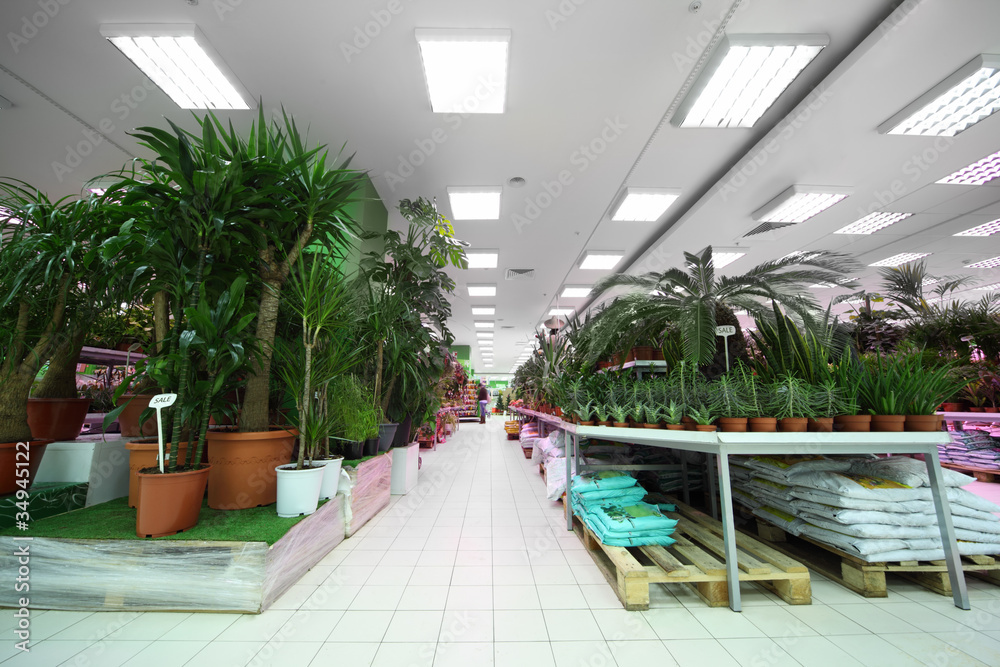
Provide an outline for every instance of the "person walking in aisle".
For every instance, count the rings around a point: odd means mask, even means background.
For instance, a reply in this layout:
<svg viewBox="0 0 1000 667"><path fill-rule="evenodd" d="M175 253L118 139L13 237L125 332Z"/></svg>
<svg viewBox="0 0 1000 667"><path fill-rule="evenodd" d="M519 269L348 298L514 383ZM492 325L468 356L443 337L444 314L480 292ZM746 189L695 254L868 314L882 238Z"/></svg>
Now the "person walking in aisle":
<svg viewBox="0 0 1000 667"><path fill-rule="evenodd" d="M487 405L489 401L489 392L485 382L482 382L477 396L480 408L480 423L485 425Z"/></svg>

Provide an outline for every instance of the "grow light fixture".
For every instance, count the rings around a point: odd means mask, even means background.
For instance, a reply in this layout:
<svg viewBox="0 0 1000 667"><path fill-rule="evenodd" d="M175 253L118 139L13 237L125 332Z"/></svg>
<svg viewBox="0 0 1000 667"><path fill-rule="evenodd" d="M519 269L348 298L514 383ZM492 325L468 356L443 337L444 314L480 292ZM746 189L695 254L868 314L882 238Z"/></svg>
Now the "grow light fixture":
<svg viewBox="0 0 1000 667"><path fill-rule="evenodd" d="M955 236L987 237L1000 232L1000 219L997 219L952 235Z"/></svg>
<svg viewBox="0 0 1000 667"><path fill-rule="evenodd" d="M733 250L721 250L717 248L713 248L712 257L712 264L715 269L720 269L734 262L745 255L745 252Z"/></svg>
<svg viewBox="0 0 1000 667"><path fill-rule="evenodd" d="M473 325L477 328L491 329L494 328L494 321L475 321Z"/></svg>
<svg viewBox="0 0 1000 667"><path fill-rule="evenodd" d="M492 186L454 187L450 186L446 188L452 212L452 220L498 220L500 216L500 207L502 188Z"/></svg>
<svg viewBox="0 0 1000 667"><path fill-rule="evenodd" d="M675 189L646 189L627 187L611 217L615 221L628 221L651 222L660 218L663 214L680 196L680 191Z"/></svg>
<svg viewBox="0 0 1000 667"><path fill-rule="evenodd" d="M498 267L498 250L469 250L465 252L469 269L480 268L489 269Z"/></svg>
<svg viewBox="0 0 1000 667"><path fill-rule="evenodd" d="M836 234L869 235L914 215L910 213L882 212L875 212L864 217L834 232Z"/></svg>
<svg viewBox="0 0 1000 667"><path fill-rule="evenodd" d="M981 185L1000 177L1000 150L939 180L935 183L942 184Z"/></svg>
<svg viewBox="0 0 1000 667"><path fill-rule="evenodd" d="M793 185L752 214L752 218L757 221L764 222L801 223L829 208L848 197L852 193L849 189L823 186L809 186Z"/></svg>
<svg viewBox="0 0 1000 667"><path fill-rule="evenodd" d="M995 268L1000 267L1000 255L989 259L973 263L967 265L968 268Z"/></svg>
<svg viewBox="0 0 1000 667"><path fill-rule="evenodd" d="M475 297L490 296L488 297L496 296L496 291L497 289L495 284L467 284L468 296Z"/></svg>
<svg viewBox="0 0 1000 667"><path fill-rule="evenodd" d="M932 253L899 253L899 254L892 256L871 264L868 266L879 267L893 267L902 265L930 255Z"/></svg>
<svg viewBox="0 0 1000 667"><path fill-rule="evenodd" d="M879 132L885 134L929 136L954 136L1000 110L1000 56L985 54L976 57L878 127Z"/></svg>
<svg viewBox="0 0 1000 667"><path fill-rule="evenodd" d="M495 306L472 306L472 315L495 315Z"/></svg>
<svg viewBox="0 0 1000 667"><path fill-rule="evenodd" d="M195 24L105 24L100 26L101 35L106 38L182 109L209 109L230 110L251 108L246 101L251 98Z"/></svg>
<svg viewBox="0 0 1000 667"><path fill-rule="evenodd" d="M609 270L615 267L625 254L620 252L610 251L586 251L584 255L579 268L585 270Z"/></svg>
<svg viewBox="0 0 1000 667"><path fill-rule="evenodd" d="M572 285L565 285L561 294L561 298L584 298L590 296L592 290L592 286Z"/></svg>
<svg viewBox="0 0 1000 667"><path fill-rule="evenodd" d="M432 111L436 113L504 113L508 74L509 45L511 36L510 30L415 29L415 35L419 50Z"/></svg>
<svg viewBox="0 0 1000 667"><path fill-rule="evenodd" d="M678 127L704 127L715 128L752 127L790 84L829 42L829 37L819 34L785 35L762 34L758 35L726 35L721 40L696 81L671 119L671 123Z"/></svg>

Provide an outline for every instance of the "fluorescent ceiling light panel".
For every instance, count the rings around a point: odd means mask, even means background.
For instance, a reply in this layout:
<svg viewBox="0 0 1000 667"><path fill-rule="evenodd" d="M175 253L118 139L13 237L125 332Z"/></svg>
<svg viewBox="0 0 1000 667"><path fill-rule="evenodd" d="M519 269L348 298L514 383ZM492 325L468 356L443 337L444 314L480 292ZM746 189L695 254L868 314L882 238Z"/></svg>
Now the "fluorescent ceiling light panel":
<svg viewBox="0 0 1000 667"><path fill-rule="evenodd" d="M494 328L495 325L493 321L475 321L474 324L476 328L481 328L490 329Z"/></svg>
<svg viewBox="0 0 1000 667"><path fill-rule="evenodd" d="M977 291L991 291L1000 290L1000 283L992 283L994 284L986 285L981 287L973 288Z"/></svg>
<svg viewBox="0 0 1000 667"><path fill-rule="evenodd" d="M984 184L1000 177L1000 151L998 151L937 181L940 184L979 185Z"/></svg>
<svg viewBox="0 0 1000 667"><path fill-rule="evenodd" d="M864 217L834 232L836 234L869 235L914 215L910 213L882 212L875 212Z"/></svg>
<svg viewBox="0 0 1000 667"><path fill-rule="evenodd" d="M993 268L1000 267L1000 255L989 259L978 262L972 263L967 265L967 267L972 268Z"/></svg>
<svg viewBox="0 0 1000 667"><path fill-rule="evenodd" d="M719 128L752 127L790 84L829 42L829 37L819 34L789 35L726 35L721 40L696 81L671 119L672 124L679 127L698 127Z"/></svg>
<svg viewBox="0 0 1000 667"><path fill-rule="evenodd" d="M474 186L470 187L446 187L452 212L452 220L498 220L500 216L500 208L502 187L485 186L481 187Z"/></svg>
<svg viewBox="0 0 1000 667"><path fill-rule="evenodd" d="M493 339L495 333L484 331L477 331L477 337L481 339Z"/></svg>
<svg viewBox="0 0 1000 667"><path fill-rule="evenodd" d="M580 265L580 269L589 270L609 270L615 267L625 254L620 252L608 251L586 251Z"/></svg>
<svg viewBox="0 0 1000 667"><path fill-rule="evenodd" d="M899 253L899 254L892 256L871 264L868 266L881 267L894 267L914 261L930 255L932 253Z"/></svg>
<svg viewBox="0 0 1000 667"><path fill-rule="evenodd" d="M986 54L978 56L878 127L879 132L885 134L929 136L954 136L1000 110L1000 56Z"/></svg>
<svg viewBox="0 0 1000 667"><path fill-rule="evenodd" d="M561 294L561 298L584 298L590 296L592 291L592 286L583 286L565 285Z"/></svg>
<svg viewBox="0 0 1000 667"><path fill-rule="evenodd" d="M549 311L549 316L571 315L575 310L571 308L551 308Z"/></svg>
<svg viewBox="0 0 1000 667"><path fill-rule="evenodd" d="M498 267L498 250L466 250L466 256L469 269L478 268L484 268L486 269Z"/></svg>
<svg viewBox="0 0 1000 667"><path fill-rule="evenodd" d="M468 295L474 297L481 296L496 296L497 289L495 284L467 284Z"/></svg>
<svg viewBox="0 0 1000 667"><path fill-rule="evenodd" d="M415 29L416 36L432 111L436 113L504 113L507 87L509 48L511 33L507 30Z"/></svg>
<svg viewBox="0 0 1000 667"><path fill-rule="evenodd" d="M496 310L494 306L472 306L472 315L494 315Z"/></svg>
<svg viewBox="0 0 1000 667"><path fill-rule="evenodd" d="M842 277L844 278L839 278L833 283L821 283L815 284L810 286L810 288L817 289L822 289L835 288L854 281L858 278L850 277Z"/></svg>
<svg viewBox="0 0 1000 667"><path fill-rule="evenodd" d="M680 195L680 191L673 189L646 189L627 187L611 217L615 221L633 221L650 222L658 220Z"/></svg>
<svg viewBox="0 0 1000 667"><path fill-rule="evenodd" d="M956 236L987 237L1000 232L1000 218L955 234L953 235Z"/></svg>
<svg viewBox="0 0 1000 667"><path fill-rule="evenodd" d="M928 286L936 284L942 280L939 278L925 278L922 282L922 286Z"/></svg>
<svg viewBox="0 0 1000 667"><path fill-rule="evenodd" d="M843 188L820 186L807 186L793 185L752 214L752 218L757 221L766 222L800 223L831 207L851 194L851 191Z"/></svg>
<svg viewBox="0 0 1000 667"><path fill-rule="evenodd" d="M745 252L727 251L720 251L717 249L713 248L712 259L713 268L720 269L734 262L745 255Z"/></svg>
<svg viewBox="0 0 1000 667"><path fill-rule="evenodd" d="M105 24L100 26L100 32L182 109L208 109L227 110L250 109L247 99L252 99L215 51L195 24Z"/></svg>

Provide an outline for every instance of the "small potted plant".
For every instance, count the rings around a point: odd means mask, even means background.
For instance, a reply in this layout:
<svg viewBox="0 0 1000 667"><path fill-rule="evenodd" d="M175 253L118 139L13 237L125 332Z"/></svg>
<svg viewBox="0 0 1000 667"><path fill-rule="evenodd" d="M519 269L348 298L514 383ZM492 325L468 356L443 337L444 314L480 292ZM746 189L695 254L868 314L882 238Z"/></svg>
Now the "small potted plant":
<svg viewBox="0 0 1000 667"><path fill-rule="evenodd" d="M813 398L810 385L804 380L787 373L778 377L776 382L772 383L772 389L774 397L774 415L778 420L779 430L783 432L806 432L808 423L808 418L816 415L812 402Z"/></svg>
<svg viewBox="0 0 1000 667"><path fill-rule="evenodd" d="M859 402L859 395L864 369L862 365L845 354L832 368L832 377L842 397L844 403L840 414L834 416L834 426L837 430L845 432L870 432L871 420L871 414L866 411L862 411Z"/></svg>
<svg viewBox="0 0 1000 667"><path fill-rule="evenodd" d="M609 427L612 426L611 415L607 404L603 402L595 402L593 408L593 413L597 421L596 426L605 426Z"/></svg>
<svg viewBox="0 0 1000 667"><path fill-rule="evenodd" d="M693 427L688 430L707 432L717 431L717 427L712 422L716 419L716 415L710 406L701 403L695 406L688 406L687 415L693 420Z"/></svg>
<svg viewBox="0 0 1000 667"><path fill-rule="evenodd" d="M730 373L721 376L710 385L711 391L711 404L718 417L719 430L726 432L746 432L749 411L745 384Z"/></svg>
<svg viewBox="0 0 1000 667"><path fill-rule="evenodd" d="M821 383L810 387L812 392L812 402L815 412L815 416L809 419L809 430L817 432L833 432L833 421L836 416L845 413L846 403L839 387L834 378L830 376L823 379Z"/></svg>
<svg viewBox="0 0 1000 667"><path fill-rule="evenodd" d="M660 416L667 430L684 430L684 426L681 422L684 415L684 405L674 400L671 400L666 406L661 409Z"/></svg>
<svg viewBox="0 0 1000 667"><path fill-rule="evenodd" d="M741 363L737 365L736 376L743 387L743 395L746 402L747 423L749 432L777 432L777 420L773 415L774 397L769 385L764 384L747 365Z"/></svg>

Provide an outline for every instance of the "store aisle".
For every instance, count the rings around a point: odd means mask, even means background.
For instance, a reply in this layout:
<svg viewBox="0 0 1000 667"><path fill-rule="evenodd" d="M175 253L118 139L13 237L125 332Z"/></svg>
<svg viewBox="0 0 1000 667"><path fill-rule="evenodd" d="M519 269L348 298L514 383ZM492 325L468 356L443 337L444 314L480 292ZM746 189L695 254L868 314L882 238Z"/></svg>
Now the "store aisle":
<svg viewBox="0 0 1000 667"><path fill-rule="evenodd" d="M561 504L548 501L536 466L525 460L517 443L505 440L502 419L494 417L485 425L462 423L456 438L423 455L420 486L408 496L394 498L393 504L316 566L270 610L258 616L215 614L37 612L32 618L33 652L15 657L10 632L14 621L7 609L0 613L0 629L7 638L0 647L0 664L50 666L280 666L394 667L453 666L542 667L792 665L1000 665L1000 587L970 579L971 612L956 610L949 600L900 579L891 581L889 598L868 600L814 574L812 606L791 607L756 586L743 587L744 613L708 608L684 587L654 587L650 612L625 612L577 538L565 531Z"/></svg>

